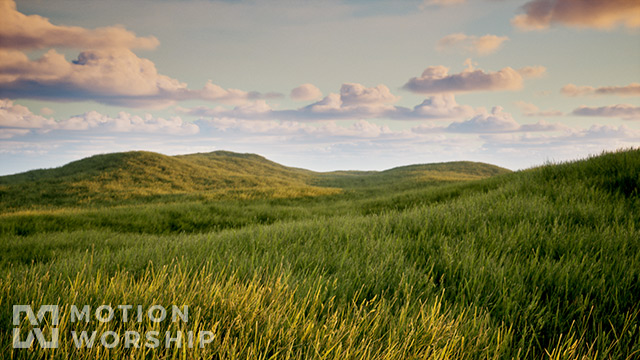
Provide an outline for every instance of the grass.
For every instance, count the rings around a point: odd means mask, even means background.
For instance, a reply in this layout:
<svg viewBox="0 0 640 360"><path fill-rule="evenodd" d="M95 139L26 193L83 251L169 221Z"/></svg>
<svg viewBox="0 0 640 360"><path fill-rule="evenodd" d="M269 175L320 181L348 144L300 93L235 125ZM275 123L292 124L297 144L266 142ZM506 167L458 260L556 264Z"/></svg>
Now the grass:
<svg viewBox="0 0 640 360"><path fill-rule="evenodd" d="M87 205L14 208L0 216L0 352L7 358L99 359L116 358L190 358L447 359L635 359L640 353L640 150L631 149L570 163L552 164L514 174L473 162L409 167L377 173L344 172L324 175L292 169L306 178L305 184L343 189L330 195L212 199L197 193L97 207ZM65 315L70 305L132 304L137 305L189 306L189 323L109 322L72 323L63 317L59 326L62 341L58 350L11 349L12 309L13 304L58 304ZM216 339L204 348L74 348L70 332L84 330L108 331L214 331Z"/></svg>

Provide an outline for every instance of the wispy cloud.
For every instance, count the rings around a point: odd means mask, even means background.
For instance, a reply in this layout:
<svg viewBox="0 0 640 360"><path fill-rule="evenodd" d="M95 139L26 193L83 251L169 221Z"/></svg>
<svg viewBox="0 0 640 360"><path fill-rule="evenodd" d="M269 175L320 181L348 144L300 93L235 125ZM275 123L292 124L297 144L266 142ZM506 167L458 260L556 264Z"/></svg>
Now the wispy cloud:
<svg viewBox="0 0 640 360"><path fill-rule="evenodd" d="M487 34L483 36L467 35L463 33L454 33L446 36L439 40L437 47L438 51L455 50L467 53L481 55L487 55L496 52L502 45L506 41L510 39L506 36L500 36Z"/></svg>
<svg viewBox="0 0 640 360"><path fill-rule="evenodd" d="M578 86L571 84L566 85L561 89L561 93L568 96L598 95L608 95L631 96L640 96L640 83L632 83L625 86L611 86L597 87L597 88L590 86Z"/></svg>
<svg viewBox="0 0 640 360"><path fill-rule="evenodd" d="M640 120L640 107L629 104L618 104L599 107L594 107L582 106L572 111L572 114L579 116L606 117L618 117L627 120Z"/></svg>
<svg viewBox="0 0 640 360"><path fill-rule="evenodd" d="M515 103L521 110L523 115L529 117L551 117L562 116L565 114L561 111L557 110L547 110L541 111L536 105L522 101L519 101Z"/></svg>
<svg viewBox="0 0 640 360"><path fill-rule="evenodd" d="M466 2L466 0L424 0L420 7L423 10L430 7L443 7L461 4Z"/></svg>
<svg viewBox="0 0 640 360"><path fill-rule="evenodd" d="M553 25L558 24L574 27L608 29L621 25L631 28L640 27L640 3L636 0L615 0L605 1L583 0L531 0L522 7L524 14L518 15L512 19L512 24L522 30L539 30L548 28Z"/></svg>

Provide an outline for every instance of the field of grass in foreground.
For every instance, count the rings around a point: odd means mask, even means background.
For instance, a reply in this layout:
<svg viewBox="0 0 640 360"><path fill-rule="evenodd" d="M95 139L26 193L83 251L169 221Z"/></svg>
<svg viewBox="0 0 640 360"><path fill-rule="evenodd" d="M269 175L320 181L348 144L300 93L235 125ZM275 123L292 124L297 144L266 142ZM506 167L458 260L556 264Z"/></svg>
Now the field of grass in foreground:
<svg viewBox="0 0 640 360"><path fill-rule="evenodd" d="M286 198L220 199L188 197L118 204L97 208L85 205L14 209L0 216L0 352L5 358L26 359L196 358L439 359L583 359L635 359L640 353L640 150L627 150L572 163L554 165L472 181L416 180L394 187L393 173L343 173L320 176L311 173L305 183L344 189L328 195ZM11 349L12 305L58 304L65 315L72 304L97 306L107 304L189 306L189 323L109 322L70 323L68 317L60 317L60 349ZM213 330L216 339L202 349L100 347L76 349L69 333L84 330L125 332ZM234 221L210 220L221 213ZM166 225L175 217L174 227Z"/></svg>

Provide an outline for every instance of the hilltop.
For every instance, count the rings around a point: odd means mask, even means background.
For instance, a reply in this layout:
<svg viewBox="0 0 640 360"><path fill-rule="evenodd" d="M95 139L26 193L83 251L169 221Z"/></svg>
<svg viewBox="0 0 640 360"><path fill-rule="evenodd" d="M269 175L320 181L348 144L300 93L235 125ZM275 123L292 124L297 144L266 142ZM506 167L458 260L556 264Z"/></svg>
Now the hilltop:
<svg viewBox="0 0 640 360"><path fill-rule="evenodd" d="M0 198L4 210L87 205L111 205L126 202L151 201L171 201L177 197L196 197L212 199L231 198L287 198L336 194L347 188L381 186L409 187L430 182L452 182L482 178L508 172L508 170L486 164L463 162L408 166L380 172L344 172L322 173L284 166L254 154L244 154L222 151L173 156L168 156L152 152L135 151L97 155L73 162L59 168L29 171L24 173L0 177Z"/></svg>

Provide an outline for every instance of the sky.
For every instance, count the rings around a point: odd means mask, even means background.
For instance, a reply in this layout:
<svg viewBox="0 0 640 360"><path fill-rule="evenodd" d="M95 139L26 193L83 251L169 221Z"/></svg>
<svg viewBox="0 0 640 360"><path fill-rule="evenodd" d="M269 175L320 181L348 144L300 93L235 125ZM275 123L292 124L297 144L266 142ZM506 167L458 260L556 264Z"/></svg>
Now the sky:
<svg viewBox="0 0 640 360"><path fill-rule="evenodd" d="M640 2L634 0L209 0L0 0L0 175L58 166L96 154L136 150L153 151L168 155L224 150L259 154L282 164L319 171L344 170L381 170L404 165L462 160L486 162L515 170L594 155L607 151L640 146Z"/></svg>

